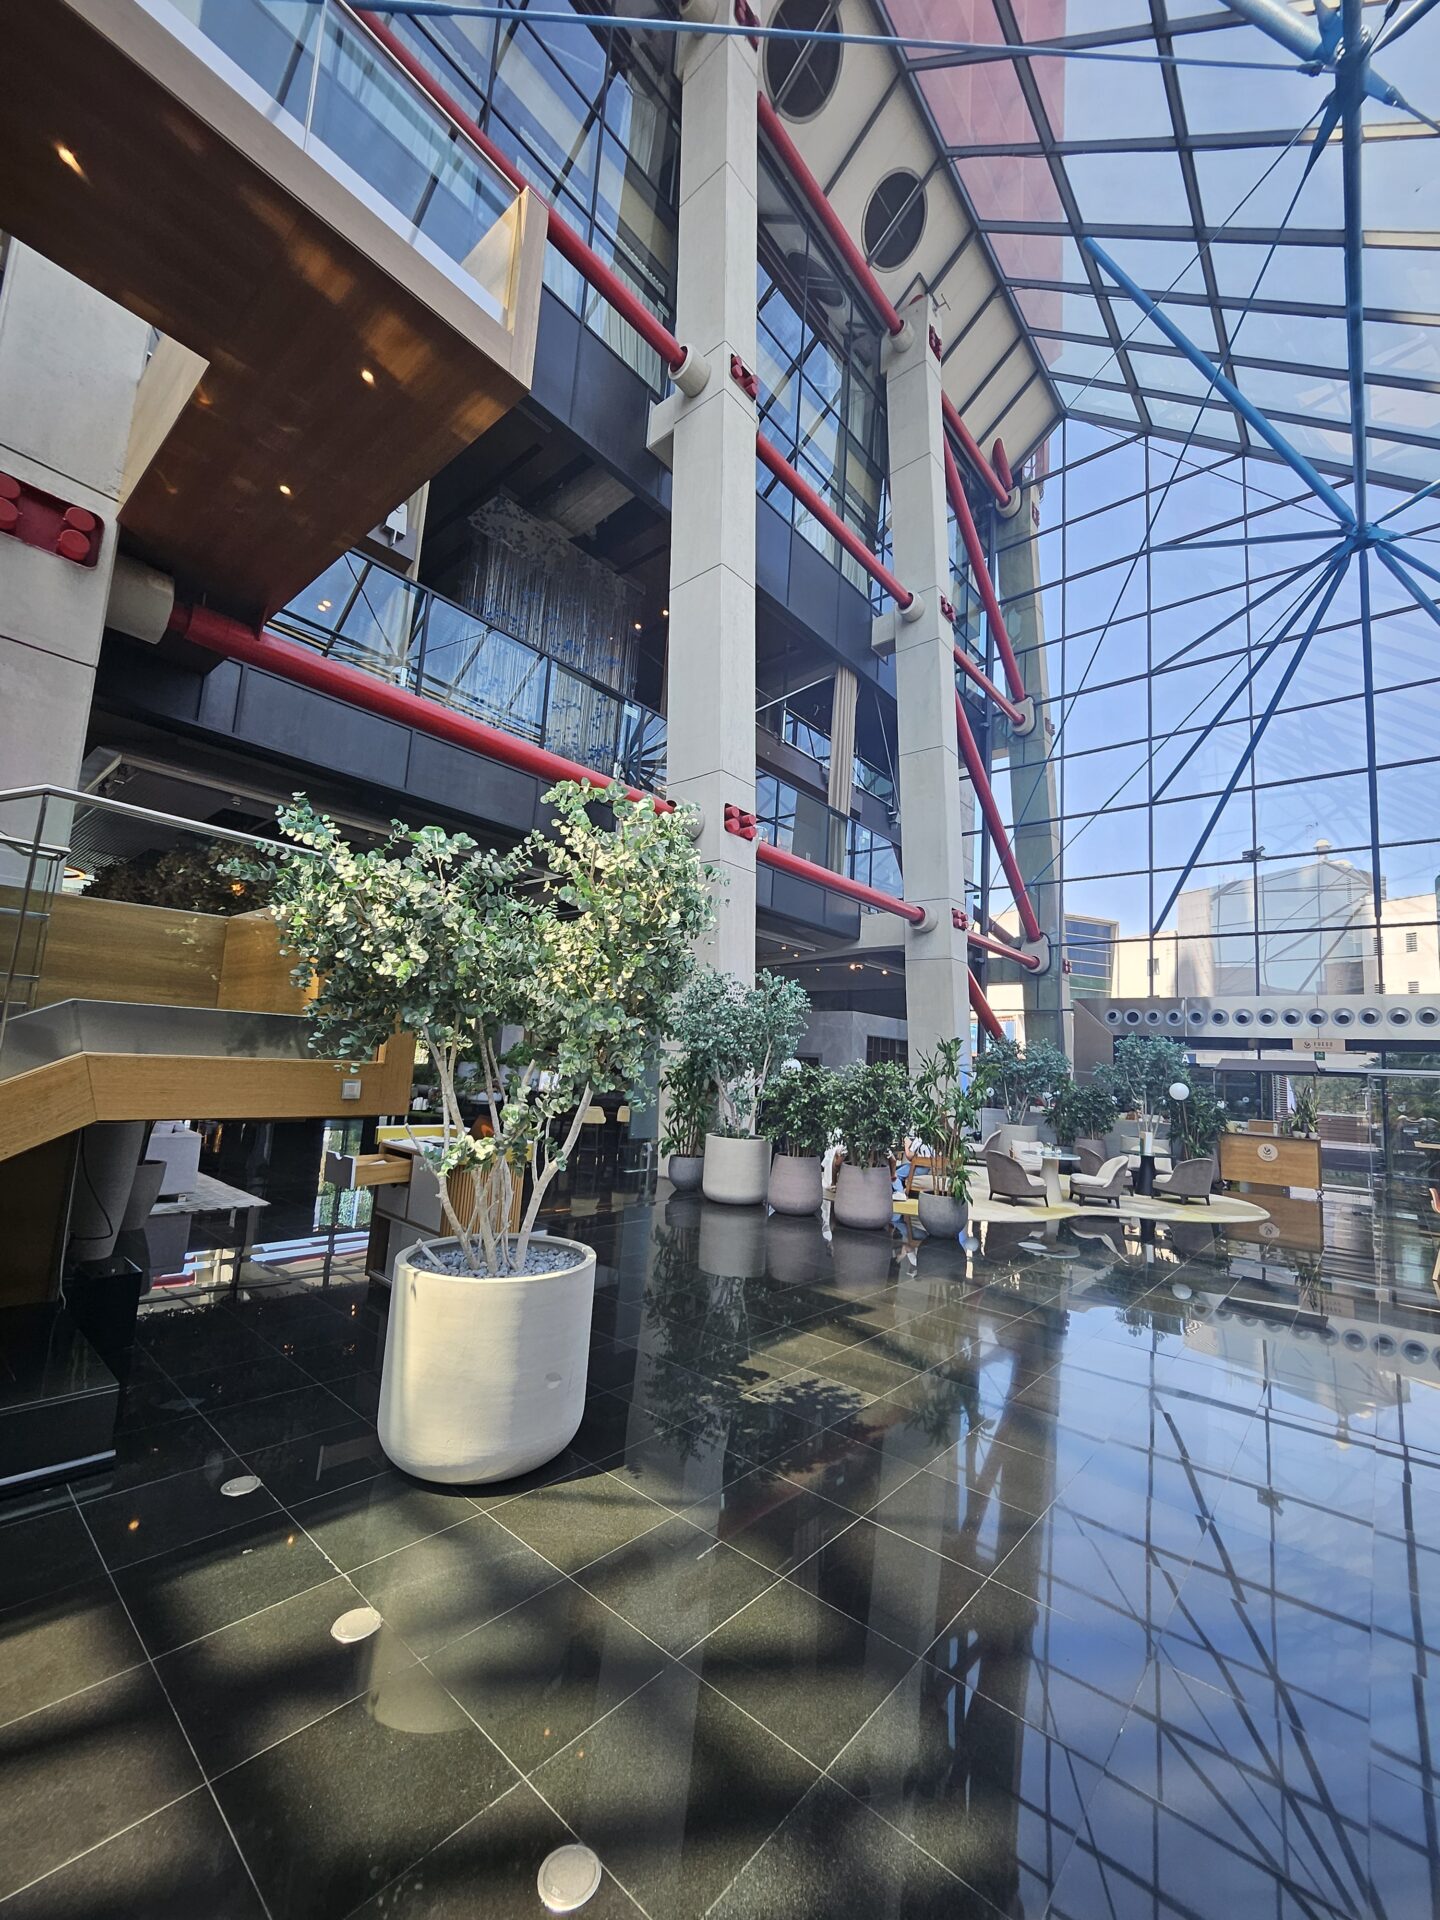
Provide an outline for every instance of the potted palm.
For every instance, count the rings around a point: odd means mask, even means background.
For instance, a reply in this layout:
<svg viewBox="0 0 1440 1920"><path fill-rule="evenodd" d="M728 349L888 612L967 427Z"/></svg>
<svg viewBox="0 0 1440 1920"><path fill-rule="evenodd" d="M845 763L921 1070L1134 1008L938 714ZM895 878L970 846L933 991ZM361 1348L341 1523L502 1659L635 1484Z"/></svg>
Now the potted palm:
<svg viewBox="0 0 1440 1920"><path fill-rule="evenodd" d="M871 1229L888 1228L893 1214L893 1178L889 1161L903 1142L911 1121L913 1102L911 1083L903 1068L894 1062L879 1062L868 1066L854 1065L839 1070L835 1076L833 1118L844 1145L845 1157L839 1169L832 1211L834 1221L844 1227Z"/></svg>
<svg viewBox="0 0 1440 1920"><path fill-rule="evenodd" d="M692 967L691 944L711 923L706 871L694 853L688 818L608 790L613 827L593 819L596 791L567 781L545 794L553 824L502 855L434 827L411 829L397 822L381 846L358 852L300 796L279 817L292 846L262 868L284 946L298 955L297 982L315 989L309 1008L314 1049L352 1059L403 1030L413 1033L435 1071L442 1137L414 1143L435 1179L448 1236L413 1246L396 1261L379 1408L379 1440L392 1462L421 1478L458 1484L507 1478L541 1464L568 1445L583 1412L596 1255L586 1245L535 1230L546 1192L566 1164L593 1096L610 1091L641 1101L653 1046ZM461 1115L456 1076L464 1063L475 1067L490 1132L475 1138ZM521 1040L502 1056L500 1034L518 1028Z"/></svg>
<svg viewBox="0 0 1440 1920"><path fill-rule="evenodd" d="M660 1150L667 1155L667 1175L677 1193L692 1192L700 1187L705 1136L714 1122L716 1102L714 1085L706 1060L689 1052L674 1055L662 1076L661 1086L665 1104L665 1131Z"/></svg>
<svg viewBox="0 0 1440 1920"><path fill-rule="evenodd" d="M931 1153L931 1188L916 1192L919 1222L932 1236L954 1238L964 1231L968 1220L968 1175L964 1154L964 1137L980 1110L978 1096L962 1086L963 1043L957 1037L940 1042L932 1054L921 1058L913 1089L913 1130Z"/></svg>
<svg viewBox="0 0 1440 1920"><path fill-rule="evenodd" d="M769 1085L762 1103L760 1123L762 1133L773 1141L775 1150L769 1173L768 1203L776 1213L801 1216L817 1214L822 1202L822 1156L828 1146L832 1130L833 1074L824 1068L789 1061Z"/></svg>
<svg viewBox="0 0 1440 1920"><path fill-rule="evenodd" d="M800 985L761 970L753 987L713 969L698 972L678 1001L673 1022L673 1036L686 1053L705 1064L717 1092L717 1121L705 1137L702 1185L706 1200L729 1205L759 1205L766 1197L772 1144L757 1131L760 1105L772 1073L790 1056L808 1021L809 1000Z"/></svg>

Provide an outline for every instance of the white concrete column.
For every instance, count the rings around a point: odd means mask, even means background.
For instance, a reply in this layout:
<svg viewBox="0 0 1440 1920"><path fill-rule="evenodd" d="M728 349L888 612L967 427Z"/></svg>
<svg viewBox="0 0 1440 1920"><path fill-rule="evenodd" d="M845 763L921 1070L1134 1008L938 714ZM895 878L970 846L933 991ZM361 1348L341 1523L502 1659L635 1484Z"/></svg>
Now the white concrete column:
<svg viewBox="0 0 1440 1920"><path fill-rule="evenodd" d="M676 331L710 366L709 382L694 399L678 398L674 411L668 671L668 793L702 808L704 823L698 850L724 877L715 894L717 924L703 955L711 964L748 982L755 965L755 858L753 844L723 831L725 804L753 810L755 787L755 404L731 375L732 354L751 370L756 364L757 134L757 56L745 38L698 37L683 47L681 152Z"/></svg>
<svg viewBox="0 0 1440 1920"><path fill-rule="evenodd" d="M10 537L0 539L0 787L77 784L117 543L116 519L136 391L145 365L148 325L26 247L11 243L0 284L0 471L94 513L104 521L104 539L98 564L90 569Z"/></svg>
<svg viewBox="0 0 1440 1920"><path fill-rule="evenodd" d="M934 317L927 304L910 308L910 345L886 348L891 517L895 573L923 603L918 619L894 618L901 824L905 898L930 912L927 928L906 928L906 991L909 1050L912 1066L941 1039L970 1032L965 934L953 930L952 907L964 905L964 834L974 801L967 783L962 794L957 742L952 628L940 606L950 593L939 359L929 343Z"/></svg>

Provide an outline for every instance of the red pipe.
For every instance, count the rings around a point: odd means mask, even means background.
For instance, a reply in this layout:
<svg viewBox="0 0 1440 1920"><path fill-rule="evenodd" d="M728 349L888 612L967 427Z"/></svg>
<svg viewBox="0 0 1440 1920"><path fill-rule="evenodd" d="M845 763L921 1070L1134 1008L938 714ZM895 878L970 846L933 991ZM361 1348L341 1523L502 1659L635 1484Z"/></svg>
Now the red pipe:
<svg viewBox="0 0 1440 1920"><path fill-rule="evenodd" d="M357 7L355 16L424 92L513 185L522 190L529 188L539 204L546 207L549 239L557 250L632 328L658 353L673 373L686 359L686 349L555 210L542 200L529 181L375 11Z"/></svg>
<svg viewBox="0 0 1440 1920"><path fill-rule="evenodd" d="M761 92L757 104L759 126L796 183L890 334L899 335L905 323L882 289L868 261L849 233L799 151L769 99Z"/></svg>
<svg viewBox="0 0 1440 1920"><path fill-rule="evenodd" d="M1023 718L1022 710L1008 699L957 643L953 648L955 663L972 681L988 694L1000 710L1013 722L1020 722Z"/></svg>
<svg viewBox="0 0 1440 1920"><path fill-rule="evenodd" d="M178 600L167 631L217 654L257 668L462 747L548 781L577 780L604 791L614 783L610 778L504 731L387 682L364 670L335 661L308 647L249 629L237 620L202 606L188 606ZM651 799L657 812L673 810L673 802L626 788L631 800Z"/></svg>
<svg viewBox="0 0 1440 1920"><path fill-rule="evenodd" d="M789 462L761 434L757 433L757 454L761 461L788 489L903 610L913 603L914 597Z"/></svg>
<svg viewBox="0 0 1440 1920"><path fill-rule="evenodd" d="M1005 1038L1003 1027L991 1008L982 988L973 971L969 969L968 976L970 1005L984 1029L993 1039Z"/></svg>
<svg viewBox="0 0 1440 1920"><path fill-rule="evenodd" d="M956 692L956 718L960 753L975 789L986 824L1012 892L1026 938L1037 943L1043 936L1022 879L1011 843L1006 833L960 694Z"/></svg>
<svg viewBox="0 0 1440 1920"><path fill-rule="evenodd" d="M1012 961L1031 971L1038 971L1041 965L1039 956L1027 953L1011 944L977 932L967 926L964 916L956 909L952 915L956 929L965 932L969 945Z"/></svg>
<svg viewBox="0 0 1440 1920"><path fill-rule="evenodd" d="M1008 505L1011 490L1005 487L984 455L951 399L942 392L942 412L945 421L954 433L973 469L991 491L999 505Z"/></svg>
<svg viewBox="0 0 1440 1920"><path fill-rule="evenodd" d="M760 862L820 885L830 891L919 925L927 918L925 909L828 869L778 847L767 841L760 840L755 843L756 858ZM738 826L727 823L727 831L746 837Z"/></svg>
<svg viewBox="0 0 1440 1920"><path fill-rule="evenodd" d="M947 440L944 447L945 473L950 501L958 522L974 580L1004 667L1006 680L1015 699L1019 701L1026 697L1026 690L989 573L987 561L953 454Z"/></svg>
<svg viewBox="0 0 1440 1920"><path fill-rule="evenodd" d="M1007 495L1013 493L1014 487L1013 475L1002 439L997 436L992 449L992 463L998 477L1007 490Z"/></svg>

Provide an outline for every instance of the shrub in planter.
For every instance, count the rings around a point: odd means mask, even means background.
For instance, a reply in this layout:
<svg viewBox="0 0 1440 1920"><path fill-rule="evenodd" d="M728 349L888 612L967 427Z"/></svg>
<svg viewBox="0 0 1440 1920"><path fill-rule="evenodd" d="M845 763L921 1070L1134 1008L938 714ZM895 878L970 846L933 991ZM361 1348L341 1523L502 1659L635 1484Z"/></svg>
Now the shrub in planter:
<svg viewBox="0 0 1440 1920"><path fill-rule="evenodd" d="M976 1066L971 1085L977 1096L977 1106L997 1105L1003 1108L1010 1126L1024 1125L1029 1111L1070 1079L1069 1063L1063 1051L1047 1042L1038 1041L1023 1049L1013 1038L990 1039Z"/></svg>
<svg viewBox="0 0 1440 1920"><path fill-rule="evenodd" d="M662 1075L661 1085L665 1098L666 1128L660 1150L668 1157L667 1174L678 1193L696 1190L700 1185L705 1136L716 1121L716 1089L706 1060L687 1052L674 1055Z"/></svg>
<svg viewBox="0 0 1440 1920"><path fill-rule="evenodd" d="M961 1085L963 1043L957 1037L939 1043L933 1053L921 1059L913 1087L912 1123L915 1132L932 1154L931 1190L917 1192L919 1220L927 1233L952 1237L963 1231L968 1217L968 1173L964 1156L964 1137L975 1121L981 1104L977 1092Z"/></svg>
<svg viewBox="0 0 1440 1920"><path fill-rule="evenodd" d="M832 1212L837 1225L856 1228L888 1227L893 1213L890 1158L901 1146L912 1122L913 1090L904 1069L894 1062L879 1062L868 1066L852 1065L836 1072L833 1115L846 1152L839 1170Z"/></svg>
<svg viewBox="0 0 1440 1920"><path fill-rule="evenodd" d="M1152 1036L1129 1034L1120 1036L1114 1043L1113 1062L1095 1068L1092 1081L1112 1095L1120 1112L1138 1114L1143 1132L1153 1134L1158 1124L1170 1111L1168 1087L1177 1081L1190 1084L1182 1044Z"/></svg>
<svg viewBox="0 0 1440 1920"><path fill-rule="evenodd" d="M760 1130L774 1142L775 1156L771 1163L768 1196L770 1206L778 1213L800 1215L817 1214L822 1202L821 1158L829 1144L833 1126L834 1074L823 1068L799 1063L787 1064L769 1084L761 1105Z"/></svg>
<svg viewBox="0 0 1440 1920"><path fill-rule="evenodd" d="M717 1091L718 1122L706 1136L703 1187L707 1199L727 1204L760 1204L766 1197L771 1145L757 1131L760 1104L770 1077L792 1052L810 1017L808 997L799 985L762 970L752 986L712 969L697 973L675 1006L672 1032L688 1055L704 1062Z"/></svg>
<svg viewBox="0 0 1440 1920"><path fill-rule="evenodd" d="M1091 1082L1080 1083L1068 1079L1054 1090L1049 1109L1049 1119L1059 1145L1068 1149L1080 1138L1103 1138L1114 1126L1118 1116L1114 1097L1106 1088Z"/></svg>
<svg viewBox="0 0 1440 1920"><path fill-rule="evenodd" d="M403 1030L415 1034L437 1077L443 1137L415 1144L434 1172L450 1237L415 1248L396 1265L381 1394L380 1441L395 1463L423 1478L457 1482L507 1477L554 1456L574 1433L583 1405L595 1255L587 1247L534 1232L546 1191L565 1164L593 1096L611 1090L641 1101L652 1048L692 967L691 942L711 923L705 871L695 854L686 816L630 800L618 784L605 793L568 781L546 793L554 824L503 855L479 847L470 837L396 823L380 847L359 853L300 796L279 817L292 846L259 867L285 946L299 956L296 983L315 988L309 1009L315 1050L353 1060ZM456 1085L461 1063L475 1063L492 1132L477 1140L465 1126ZM522 1040L501 1058L500 1034L518 1027ZM613 812L613 828L591 817L600 797Z"/></svg>

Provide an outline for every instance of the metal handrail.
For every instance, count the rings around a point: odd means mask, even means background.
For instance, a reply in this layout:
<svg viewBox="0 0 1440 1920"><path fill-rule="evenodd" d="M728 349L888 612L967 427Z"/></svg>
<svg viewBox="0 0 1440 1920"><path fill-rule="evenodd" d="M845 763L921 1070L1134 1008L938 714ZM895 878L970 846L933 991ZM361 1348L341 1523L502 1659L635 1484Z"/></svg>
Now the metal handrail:
<svg viewBox="0 0 1440 1920"><path fill-rule="evenodd" d="M234 842L273 850L275 843L262 837L141 807L83 791L45 785L0 791L0 804L34 798L51 798L75 802L142 820ZM70 851L69 846L50 848L26 841L26 848L34 846L36 851L65 854Z"/></svg>

